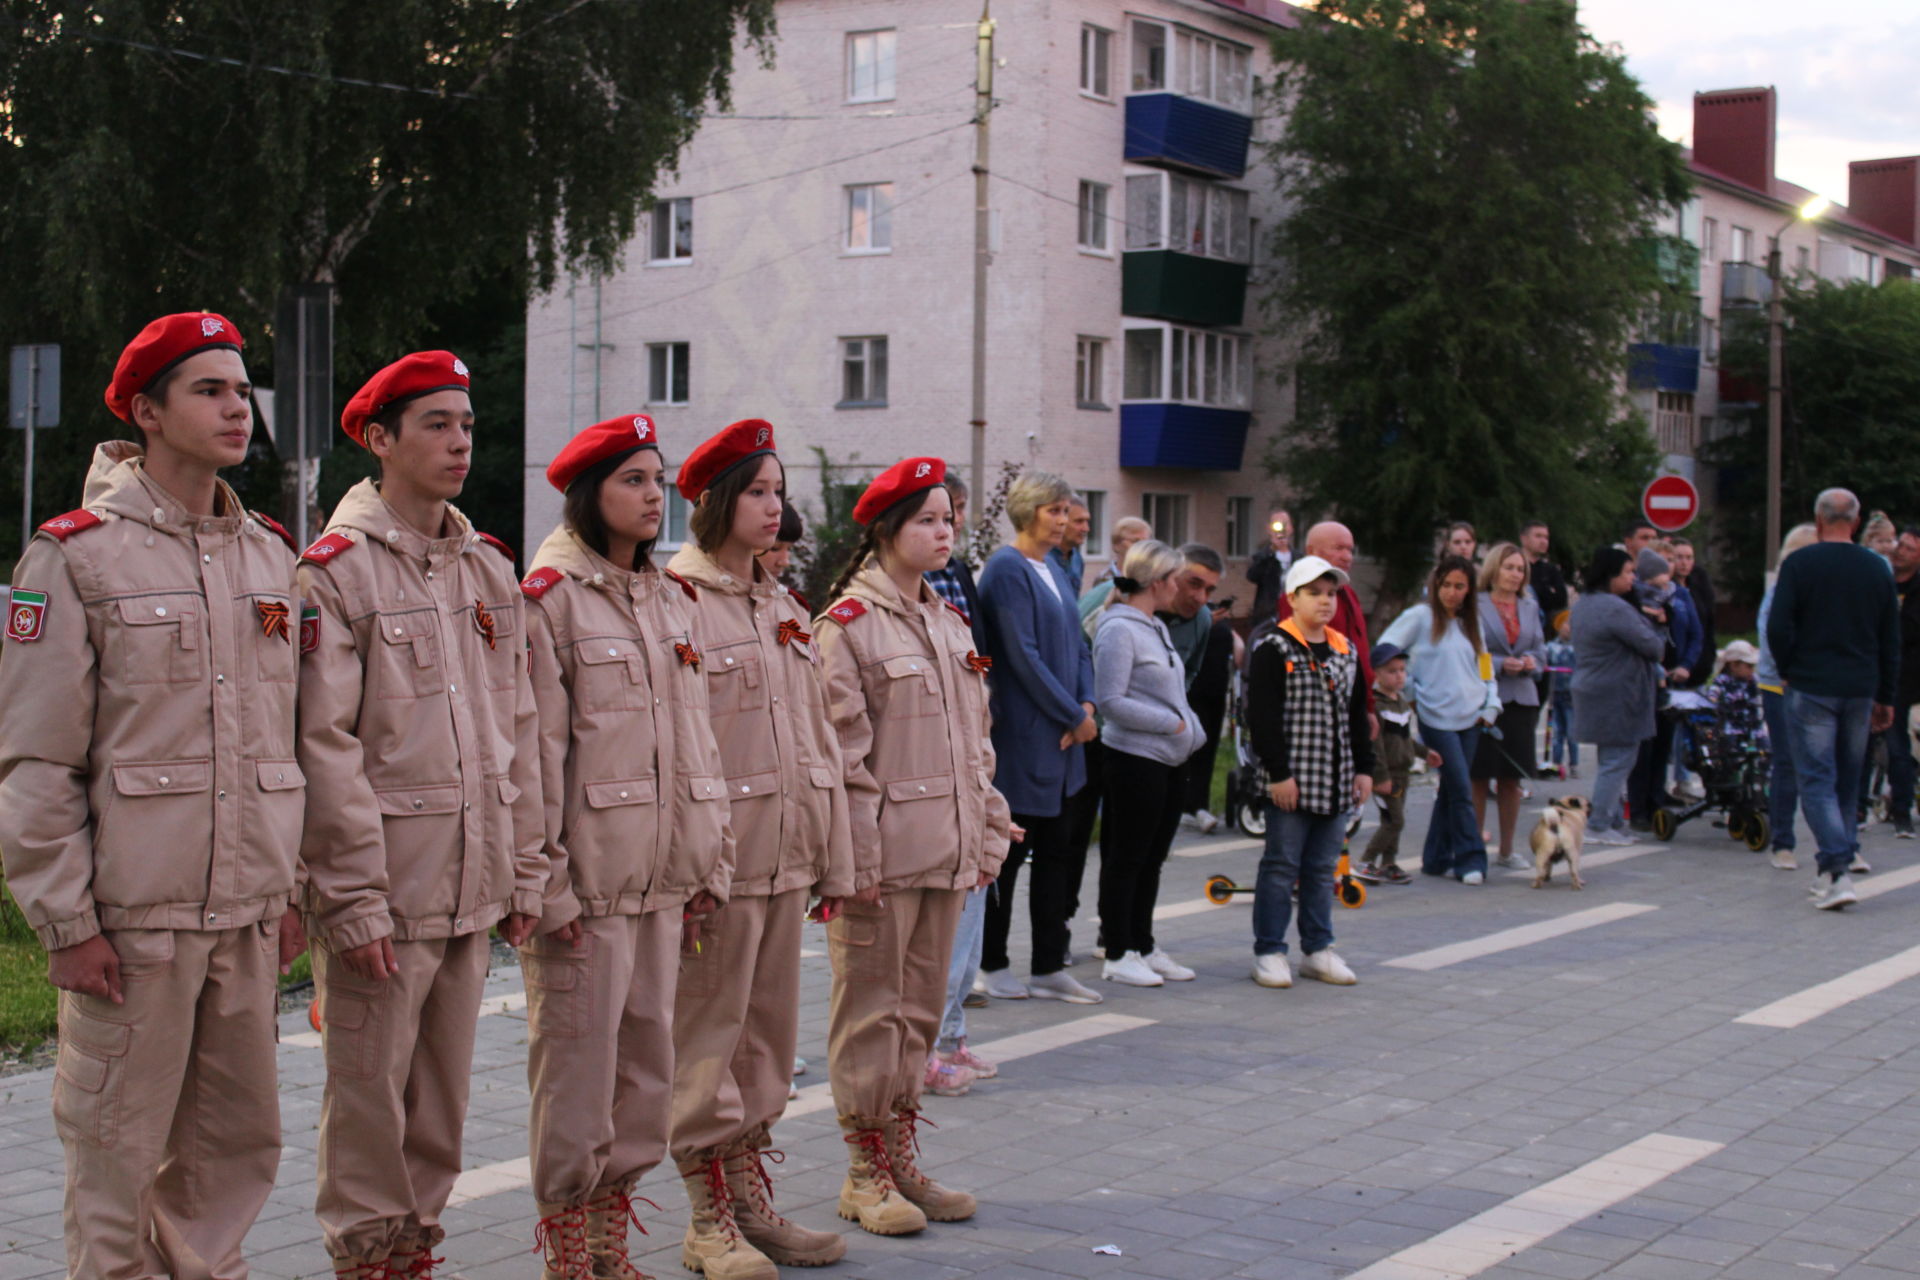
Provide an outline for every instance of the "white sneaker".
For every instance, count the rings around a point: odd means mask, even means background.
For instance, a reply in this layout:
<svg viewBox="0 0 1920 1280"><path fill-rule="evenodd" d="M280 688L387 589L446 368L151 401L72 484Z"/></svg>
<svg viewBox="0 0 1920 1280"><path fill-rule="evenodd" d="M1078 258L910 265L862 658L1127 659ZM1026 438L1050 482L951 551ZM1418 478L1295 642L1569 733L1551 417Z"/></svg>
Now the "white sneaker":
<svg viewBox="0 0 1920 1280"><path fill-rule="evenodd" d="M1484 880L1484 874L1479 871L1470 871L1460 877L1461 883L1470 886L1480 886Z"/></svg>
<svg viewBox="0 0 1920 1280"><path fill-rule="evenodd" d="M1211 834L1220 827L1220 818L1203 809L1195 812L1191 815L1200 834Z"/></svg>
<svg viewBox="0 0 1920 1280"><path fill-rule="evenodd" d="M1769 863L1775 868L1790 871L1798 868L1797 860L1792 850L1782 848L1773 850Z"/></svg>
<svg viewBox="0 0 1920 1280"><path fill-rule="evenodd" d="M1304 954L1300 970L1301 976L1312 978L1334 985L1353 985L1357 983L1357 978L1350 968L1330 947L1319 952Z"/></svg>
<svg viewBox="0 0 1920 1280"><path fill-rule="evenodd" d="M1119 959L1104 961L1102 979L1138 987L1158 987L1164 985L1165 979L1150 966L1138 951L1127 951Z"/></svg>
<svg viewBox="0 0 1920 1280"><path fill-rule="evenodd" d="M1162 948L1156 947L1154 951L1142 957L1145 963L1155 974L1168 981L1182 982L1194 980L1197 976L1195 971L1173 960Z"/></svg>
<svg viewBox="0 0 1920 1280"><path fill-rule="evenodd" d="M1252 978L1260 986L1278 989L1290 988L1294 982L1285 952L1267 955L1256 955L1252 971Z"/></svg>
<svg viewBox="0 0 1920 1280"><path fill-rule="evenodd" d="M1833 879L1830 885L1812 903L1818 910L1837 910L1859 902L1858 898L1849 875L1843 873Z"/></svg>
<svg viewBox="0 0 1920 1280"><path fill-rule="evenodd" d="M1099 993L1085 986L1066 973L1062 971L1047 975L1033 975L1028 986L1029 994L1036 999L1051 999L1077 1004L1097 1004L1103 1002L1104 997Z"/></svg>
<svg viewBox="0 0 1920 1280"><path fill-rule="evenodd" d="M1009 968L995 971L983 971L982 977L986 994L993 998L1007 1000L1019 1000L1029 998L1030 993L1027 985L1019 980Z"/></svg>
<svg viewBox="0 0 1920 1280"><path fill-rule="evenodd" d="M798 1076L806 1074L809 1068L807 1061L803 1058L795 1056L792 1074Z"/></svg>
<svg viewBox="0 0 1920 1280"><path fill-rule="evenodd" d="M1871 874L1871 867L1864 858L1862 854L1856 851L1848 870L1853 874Z"/></svg>
<svg viewBox="0 0 1920 1280"><path fill-rule="evenodd" d="M1625 831L1616 828L1603 831L1589 832L1585 843L1615 846L1626 846L1639 843L1634 837Z"/></svg>

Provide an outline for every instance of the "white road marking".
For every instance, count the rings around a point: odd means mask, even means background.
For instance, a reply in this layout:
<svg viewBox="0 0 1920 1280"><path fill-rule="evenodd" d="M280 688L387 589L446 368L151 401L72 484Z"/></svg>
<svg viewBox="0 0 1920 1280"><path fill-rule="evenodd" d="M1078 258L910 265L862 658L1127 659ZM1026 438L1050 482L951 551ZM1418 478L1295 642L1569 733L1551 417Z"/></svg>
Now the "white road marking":
<svg viewBox="0 0 1920 1280"><path fill-rule="evenodd" d="M1553 919L1499 931L1491 934L1385 961L1384 966L1428 971L1528 945L1656 910L1656 904L1616 903L1593 908Z"/></svg>
<svg viewBox="0 0 1920 1280"><path fill-rule="evenodd" d="M524 990L483 999L478 1010L477 1017L487 1017L525 1010L527 1000ZM280 1045L313 1049L319 1049L324 1046L320 1032L308 1031L280 1037Z"/></svg>
<svg viewBox="0 0 1920 1280"><path fill-rule="evenodd" d="M1547 1183L1512 1198L1419 1245L1412 1246L1351 1274L1347 1280L1463 1280L1509 1260L1515 1255L1588 1218L1639 1193L1723 1148L1724 1144L1654 1133Z"/></svg>
<svg viewBox="0 0 1920 1280"><path fill-rule="evenodd" d="M800 952L800 958L804 959L813 958L822 958L826 956L827 952L819 949L803 948Z"/></svg>
<svg viewBox="0 0 1920 1280"><path fill-rule="evenodd" d="M1915 946L1877 962L1863 966L1832 980L1805 989L1736 1017L1734 1022L1776 1028L1796 1027L1857 1000L1884 990L1920 973L1920 946Z"/></svg>
<svg viewBox="0 0 1920 1280"><path fill-rule="evenodd" d="M448 1200L449 1207L454 1207L497 1194L522 1188L531 1184L531 1157L521 1157L467 1170L460 1175Z"/></svg>
<svg viewBox="0 0 1920 1280"><path fill-rule="evenodd" d="M1181 918L1218 909L1217 905L1204 898L1157 906L1154 911L1153 918L1156 922ZM1235 901L1251 902L1251 895L1235 895Z"/></svg>
<svg viewBox="0 0 1920 1280"><path fill-rule="evenodd" d="M1855 878L1855 893L1862 901L1920 883L1920 863L1892 871L1875 873L1863 878Z"/></svg>

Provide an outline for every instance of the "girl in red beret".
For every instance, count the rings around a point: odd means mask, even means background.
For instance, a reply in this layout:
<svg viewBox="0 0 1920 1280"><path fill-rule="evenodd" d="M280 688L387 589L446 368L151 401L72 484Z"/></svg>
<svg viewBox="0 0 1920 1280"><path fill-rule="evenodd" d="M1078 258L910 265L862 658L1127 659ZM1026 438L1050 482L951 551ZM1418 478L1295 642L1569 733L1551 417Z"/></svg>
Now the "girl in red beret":
<svg viewBox="0 0 1920 1280"><path fill-rule="evenodd" d="M922 1229L926 1220L958 1221L974 1213L974 1196L933 1182L917 1166L916 1123L925 1067L943 1011L950 950L967 891L990 884L1008 850L1008 805L991 784L996 761L988 735L987 660L975 652L968 622L926 583L923 573L946 565L954 542L953 510L940 459L910 458L881 473L853 510L867 531L815 626L828 689L828 713L839 737L852 824L855 891L828 929L833 978L829 1035L831 1085L852 1166L839 1198L839 1213L873 1233L893 1235Z"/></svg>
<svg viewBox="0 0 1920 1280"><path fill-rule="evenodd" d="M674 1023L675 1071L671 1148L693 1207L685 1249L691 1261L744 1253L759 1270L706 1265L708 1275L775 1275L772 1265L813 1266L838 1261L846 1249L839 1233L804 1229L774 1212L762 1160L771 1129L785 1110L798 1031L800 931L810 895L821 895L821 916L831 916L853 888L850 830L838 740L826 718L824 686L806 610L757 558L776 544L790 509L770 423L755 419L733 424L694 450L681 469L677 486L691 504L691 535L669 566L696 586L711 718L719 744L737 853L729 903L703 924L701 951L682 957Z"/></svg>
<svg viewBox="0 0 1920 1280"><path fill-rule="evenodd" d="M548 1276L631 1276L626 1239L635 1185L666 1153L673 1070L672 1021L679 956L700 945L700 924L728 895L734 856L726 797L727 781L712 728L705 670L711 662L696 612L697 588L651 563L665 505L665 473L654 423L646 415L625 415L585 429L549 466L548 479L565 494L564 519L542 544L524 581L530 666L539 714L549 876L539 933L520 950L529 1003L530 1133L533 1181ZM749 1260L737 1254L685 1260L729 1277L774 1274L730 1265Z"/></svg>

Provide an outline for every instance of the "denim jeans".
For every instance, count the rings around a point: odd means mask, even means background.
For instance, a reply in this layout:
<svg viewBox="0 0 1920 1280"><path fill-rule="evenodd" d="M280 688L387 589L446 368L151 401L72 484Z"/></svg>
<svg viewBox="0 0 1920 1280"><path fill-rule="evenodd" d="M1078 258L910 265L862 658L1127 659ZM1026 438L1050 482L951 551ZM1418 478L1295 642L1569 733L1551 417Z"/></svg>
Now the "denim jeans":
<svg viewBox="0 0 1920 1280"><path fill-rule="evenodd" d="M1299 885L1299 936L1303 954L1317 953L1333 945L1331 924L1334 881L1344 835L1344 818L1289 811L1267 804L1265 846L1259 866L1253 907L1254 951L1257 956L1287 953L1286 934L1293 912L1292 891L1296 878Z"/></svg>
<svg viewBox="0 0 1920 1280"><path fill-rule="evenodd" d="M1437 795L1423 847L1422 870L1428 875L1464 874L1488 869L1486 851L1472 805L1469 765L1479 742L1480 727L1476 725L1460 731L1444 730L1423 725L1420 733L1427 747L1442 757Z"/></svg>
<svg viewBox="0 0 1920 1280"><path fill-rule="evenodd" d="M1896 704L1894 724L1886 733L1887 766L1891 790L1890 813L1895 820L1910 820L1913 808L1915 791L1916 765L1908 723L1912 704Z"/></svg>
<svg viewBox="0 0 1920 1280"><path fill-rule="evenodd" d="M1557 697L1550 703L1549 714L1550 733L1552 739L1550 749L1552 764L1559 765L1564 761L1567 765L1577 768L1579 764L1579 744L1573 734L1573 707L1571 696L1563 698Z"/></svg>
<svg viewBox="0 0 1920 1280"><path fill-rule="evenodd" d="M962 1002L972 987L981 960L987 895L993 890L989 887L973 890L967 894L951 953L944 1011L935 1048L942 1052L952 1052L967 1033L966 1012Z"/></svg>
<svg viewBox="0 0 1920 1280"><path fill-rule="evenodd" d="M1770 743L1771 757L1769 787L1769 813L1772 849L1792 851L1796 844L1795 827L1799 790L1785 705L1786 694L1762 690L1763 710Z"/></svg>
<svg viewBox="0 0 1920 1280"><path fill-rule="evenodd" d="M1871 697L1832 697L1808 694L1791 687L1786 692L1786 710L1802 811L1815 838L1819 872L1833 876L1847 870L1858 847L1854 809L1872 709Z"/></svg>
<svg viewBox="0 0 1920 1280"><path fill-rule="evenodd" d="M1602 745L1597 747L1598 763L1591 798L1592 813L1589 822L1589 830L1595 833L1613 830L1624 830L1626 826L1622 805L1626 784L1639 755L1639 746Z"/></svg>

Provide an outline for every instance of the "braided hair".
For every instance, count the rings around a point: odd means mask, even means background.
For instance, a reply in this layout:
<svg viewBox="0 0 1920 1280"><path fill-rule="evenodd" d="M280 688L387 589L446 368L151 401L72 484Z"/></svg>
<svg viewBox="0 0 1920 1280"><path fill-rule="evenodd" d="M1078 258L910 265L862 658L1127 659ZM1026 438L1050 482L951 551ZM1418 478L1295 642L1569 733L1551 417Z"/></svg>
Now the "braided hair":
<svg viewBox="0 0 1920 1280"><path fill-rule="evenodd" d="M862 537L828 593L828 600L835 600L842 595L854 576L864 567L870 558L877 556L882 546L892 543L903 527L919 513L934 490L930 487L901 500L881 513L865 527Z"/></svg>

